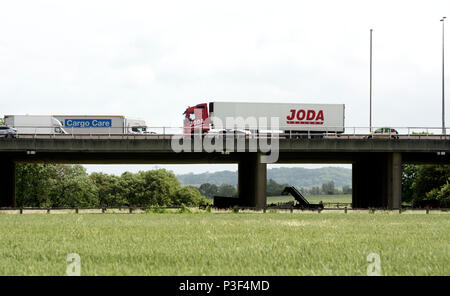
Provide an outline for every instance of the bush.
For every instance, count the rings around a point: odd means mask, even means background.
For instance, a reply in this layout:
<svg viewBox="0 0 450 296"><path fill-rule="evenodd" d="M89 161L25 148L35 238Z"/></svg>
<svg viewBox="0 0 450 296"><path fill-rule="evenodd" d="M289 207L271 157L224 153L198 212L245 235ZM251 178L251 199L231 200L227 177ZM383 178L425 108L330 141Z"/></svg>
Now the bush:
<svg viewBox="0 0 450 296"><path fill-rule="evenodd" d="M440 206L443 207L450 207L450 184L448 183L439 188L435 188L426 194L426 200L434 200L439 201Z"/></svg>
<svg viewBox="0 0 450 296"><path fill-rule="evenodd" d="M426 194L424 200L437 200L437 197L439 190L438 188L435 188L433 189L427 193Z"/></svg>
<svg viewBox="0 0 450 296"><path fill-rule="evenodd" d="M172 203L175 205L181 205L183 204L189 206L196 206L207 205L209 202L199 191L197 188L190 186L185 186L180 188L176 191L175 196Z"/></svg>
<svg viewBox="0 0 450 296"><path fill-rule="evenodd" d="M190 209L185 206L187 205L181 204L181 207L178 212L181 213L191 213L191 210Z"/></svg>
<svg viewBox="0 0 450 296"><path fill-rule="evenodd" d="M440 201L441 205L441 207L450 207L450 184L448 183L444 185L443 185L437 195L437 199Z"/></svg>

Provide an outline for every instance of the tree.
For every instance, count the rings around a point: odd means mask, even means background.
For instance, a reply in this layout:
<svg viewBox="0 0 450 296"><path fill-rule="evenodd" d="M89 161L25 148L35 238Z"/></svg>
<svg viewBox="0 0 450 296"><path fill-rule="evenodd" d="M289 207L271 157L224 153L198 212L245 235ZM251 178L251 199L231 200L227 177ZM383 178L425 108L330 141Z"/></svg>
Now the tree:
<svg viewBox="0 0 450 296"><path fill-rule="evenodd" d="M102 173L98 173L94 172L89 176L96 186L98 190L98 196L99 204L103 206L107 206L111 207L116 206L123 206L128 204L123 191L119 177L113 175L109 175Z"/></svg>
<svg viewBox="0 0 450 296"><path fill-rule="evenodd" d="M348 185L346 185L342 187L342 193L345 194L352 194L352 188Z"/></svg>
<svg viewBox="0 0 450 296"><path fill-rule="evenodd" d="M446 165L422 165L418 167L417 173L411 186L413 194L413 201L419 201L427 198L427 193L434 189L438 189L447 183L450 176L450 166Z"/></svg>
<svg viewBox="0 0 450 296"><path fill-rule="evenodd" d="M412 186L417 176L419 168L419 166L415 165L403 165L402 170L402 201L407 202L409 202L413 200L413 195L414 191Z"/></svg>
<svg viewBox="0 0 450 296"><path fill-rule="evenodd" d="M53 205L57 207L95 207L99 206L98 193L97 187L96 187L94 182L86 175L69 175L57 184L57 189L56 191L58 194L54 196Z"/></svg>
<svg viewBox="0 0 450 296"><path fill-rule="evenodd" d="M290 186L286 184L279 184L275 181L273 179L269 179L267 183L266 192L267 192L267 196L280 196L285 187Z"/></svg>
<svg viewBox="0 0 450 296"><path fill-rule="evenodd" d="M322 184L322 191L324 194L331 195L335 193L334 181L330 181L330 182Z"/></svg>
<svg viewBox="0 0 450 296"><path fill-rule="evenodd" d="M313 186L310 191L310 194L313 195L320 195L321 192L319 191L321 191L319 187L317 186Z"/></svg>
<svg viewBox="0 0 450 296"><path fill-rule="evenodd" d="M143 197L145 186L142 176L138 174L134 174L130 172L124 172L119 179L119 183L121 198L126 201L126 205L134 206L141 205L141 200Z"/></svg>
<svg viewBox="0 0 450 296"><path fill-rule="evenodd" d="M218 196L222 196L233 197L237 196L237 192L236 188L232 185L227 184L223 184L219 186L217 194Z"/></svg>
<svg viewBox="0 0 450 296"><path fill-rule="evenodd" d="M142 205L163 206L167 206L174 205L173 203L175 194L180 187L180 183L174 174L170 171L163 169L158 169L144 172L143 170L137 174L140 175L144 182L144 188L143 195L140 201Z"/></svg>
<svg viewBox="0 0 450 296"><path fill-rule="evenodd" d="M202 195L208 198L212 198L216 195L217 195L218 190L218 186L214 184L206 183L200 185L199 190Z"/></svg>
<svg viewBox="0 0 450 296"><path fill-rule="evenodd" d="M52 193L55 189L56 181L54 180L57 170L57 166L52 164L34 164L18 163L16 166L16 198L18 206L39 207L48 207L52 206L52 201L51 199Z"/></svg>

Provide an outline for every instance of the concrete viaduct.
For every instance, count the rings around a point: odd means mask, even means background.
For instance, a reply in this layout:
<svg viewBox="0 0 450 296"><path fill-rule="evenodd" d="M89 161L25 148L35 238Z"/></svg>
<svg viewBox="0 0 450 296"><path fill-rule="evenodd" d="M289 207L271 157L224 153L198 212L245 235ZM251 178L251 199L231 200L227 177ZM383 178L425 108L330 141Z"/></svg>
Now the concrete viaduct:
<svg viewBox="0 0 450 296"><path fill-rule="evenodd" d="M196 152L174 152L171 147L171 137L167 135L134 136L83 136L75 137L67 136L61 137L23 137L12 139L0 139L0 207L15 207L15 165L19 162L42 162L100 164L179 164L238 163L238 195L242 206L261 208L266 205L266 172L267 164L261 162L262 152L249 150L248 139L244 151L227 153L219 152L209 153L203 150ZM402 164L413 163L442 164L450 164L450 136L413 138L387 139L372 139L354 138L349 137L326 137L319 139L279 139L279 157L277 163L343 163L352 164L353 171L352 184L353 189L352 204L354 208L380 207L394 209L399 208L401 204L401 186Z"/></svg>

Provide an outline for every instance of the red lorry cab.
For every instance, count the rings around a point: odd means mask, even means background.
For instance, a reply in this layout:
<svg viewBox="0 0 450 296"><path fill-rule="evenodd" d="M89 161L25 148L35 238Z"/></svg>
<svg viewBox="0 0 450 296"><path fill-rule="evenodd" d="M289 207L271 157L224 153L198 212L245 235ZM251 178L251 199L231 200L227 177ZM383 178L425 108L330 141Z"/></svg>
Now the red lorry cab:
<svg viewBox="0 0 450 296"><path fill-rule="evenodd" d="M209 122L209 118L208 107L207 103L201 103L203 104L198 104L194 106L189 106L182 115L185 115L184 122L184 134L193 134L195 129L198 132L204 133L210 130Z"/></svg>

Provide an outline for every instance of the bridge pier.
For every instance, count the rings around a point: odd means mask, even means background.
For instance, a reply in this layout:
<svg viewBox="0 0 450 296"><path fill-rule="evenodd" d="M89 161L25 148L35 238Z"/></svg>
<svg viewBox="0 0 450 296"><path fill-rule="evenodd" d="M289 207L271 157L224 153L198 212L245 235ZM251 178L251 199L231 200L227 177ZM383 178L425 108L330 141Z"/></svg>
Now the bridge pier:
<svg viewBox="0 0 450 296"><path fill-rule="evenodd" d="M15 163L13 160L6 158L2 158L0 161L0 207L16 207L15 190Z"/></svg>
<svg viewBox="0 0 450 296"><path fill-rule="evenodd" d="M266 197L266 185L267 167L266 163L261 163L261 153L247 153L241 157L238 163L238 189L239 205L245 207L255 207L261 209L266 205L267 198Z"/></svg>
<svg viewBox="0 0 450 296"><path fill-rule="evenodd" d="M398 152L392 153L373 153L360 157L353 163L352 178L352 208L358 208L379 207L381 208L396 209L400 208L401 204L402 153Z"/></svg>

